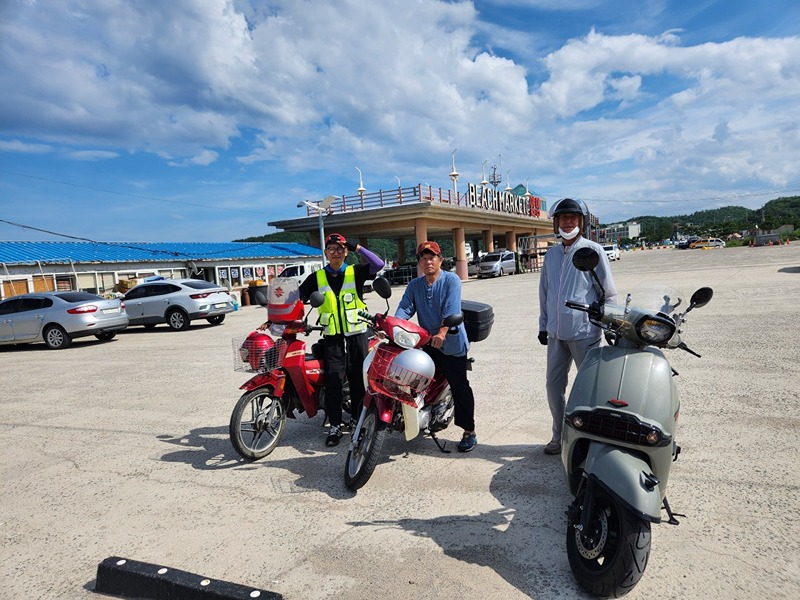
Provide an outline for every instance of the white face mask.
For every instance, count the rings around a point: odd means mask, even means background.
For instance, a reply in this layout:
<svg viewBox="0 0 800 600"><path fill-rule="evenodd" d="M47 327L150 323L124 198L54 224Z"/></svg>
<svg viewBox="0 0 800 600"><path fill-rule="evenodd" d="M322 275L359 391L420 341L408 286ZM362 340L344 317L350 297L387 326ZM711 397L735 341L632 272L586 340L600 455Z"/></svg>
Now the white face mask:
<svg viewBox="0 0 800 600"><path fill-rule="evenodd" d="M559 227L559 233L561 237L567 240L571 240L575 238L580 232L579 227L574 227L571 231L567 232L563 230L563 229Z"/></svg>

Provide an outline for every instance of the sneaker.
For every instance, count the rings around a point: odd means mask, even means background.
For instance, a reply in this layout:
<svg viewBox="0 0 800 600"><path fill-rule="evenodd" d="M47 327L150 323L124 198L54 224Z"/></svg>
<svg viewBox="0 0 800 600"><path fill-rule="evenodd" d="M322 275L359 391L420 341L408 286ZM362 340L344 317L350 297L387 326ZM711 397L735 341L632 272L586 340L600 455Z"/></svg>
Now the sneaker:
<svg viewBox="0 0 800 600"><path fill-rule="evenodd" d="M548 455L555 455L560 454L561 450L561 443L556 440L551 440L544 448L544 453Z"/></svg>
<svg viewBox="0 0 800 600"><path fill-rule="evenodd" d="M472 450L478 443L476 434L474 432L470 433L464 432L462 439L457 445L458 451L463 452L468 452Z"/></svg>
<svg viewBox="0 0 800 600"><path fill-rule="evenodd" d="M328 436L326 440L326 446L337 446L343 436L339 426L331 426Z"/></svg>

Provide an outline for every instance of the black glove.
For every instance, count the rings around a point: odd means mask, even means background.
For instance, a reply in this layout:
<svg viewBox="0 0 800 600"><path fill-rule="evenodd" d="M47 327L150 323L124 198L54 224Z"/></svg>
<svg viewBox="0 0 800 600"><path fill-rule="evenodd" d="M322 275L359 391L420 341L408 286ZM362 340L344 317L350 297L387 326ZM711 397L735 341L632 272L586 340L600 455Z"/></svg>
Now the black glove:
<svg viewBox="0 0 800 600"><path fill-rule="evenodd" d="M345 244L348 251L352 252L356 252L357 248L357 244L353 244L352 242L348 241Z"/></svg>
<svg viewBox="0 0 800 600"><path fill-rule="evenodd" d="M541 345L545 345L545 347L548 343L548 336L546 331L540 331L538 335L538 339Z"/></svg>

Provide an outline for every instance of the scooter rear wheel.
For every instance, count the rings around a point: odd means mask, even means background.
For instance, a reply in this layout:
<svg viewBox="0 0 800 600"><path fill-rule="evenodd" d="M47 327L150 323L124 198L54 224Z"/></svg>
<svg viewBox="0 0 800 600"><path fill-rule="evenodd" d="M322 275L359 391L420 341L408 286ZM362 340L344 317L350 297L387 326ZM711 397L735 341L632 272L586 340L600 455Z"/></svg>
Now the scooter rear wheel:
<svg viewBox="0 0 800 600"><path fill-rule="evenodd" d="M263 458L272 452L279 443L285 429L286 421L286 413L280 400L272 396L268 388L261 388L246 393L241 396L234 408L230 419L229 430L230 439L235 450L244 458L251 460L257 460Z"/></svg>
<svg viewBox="0 0 800 600"><path fill-rule="evenodd" d="M580 512L569 518L566 540L569 564L575 578L582 588L591 594L606 597L619 597L629 592L643 576L649 557L651 542L650 523L633 514L630 510L619 505L616 500L602 490L596 489L590 523L587 531L579 531L573 526L581 520ZM579 507L583 504L583 493L576 502Z"/></svg>
<svg viewBox="0 0 800 600"><path fill-rule="evenodd" d="M380 457L380 453L387 433L386 423L379 419L375 405L371 405L367 411L355 448L348 453L345 465L345 483L348 489L355 491L364 486L372 475Z"/></svg>

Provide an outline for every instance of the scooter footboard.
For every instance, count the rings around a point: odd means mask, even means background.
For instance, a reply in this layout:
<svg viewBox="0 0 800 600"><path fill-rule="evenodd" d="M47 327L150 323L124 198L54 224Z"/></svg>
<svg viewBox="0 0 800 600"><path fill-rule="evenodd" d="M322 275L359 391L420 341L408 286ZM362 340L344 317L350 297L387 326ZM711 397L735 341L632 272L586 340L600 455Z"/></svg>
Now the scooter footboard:
<svg viewBox="0 0 800 600"><path fill-rule="evenodd" d="M616 497L643 518L656 523L660 522L662 500L659 487L655 482L651 467L641 457L627 449L605 444L591 444L585 462L584 473L611 494Z"/></svg>

